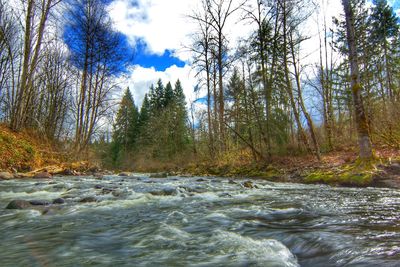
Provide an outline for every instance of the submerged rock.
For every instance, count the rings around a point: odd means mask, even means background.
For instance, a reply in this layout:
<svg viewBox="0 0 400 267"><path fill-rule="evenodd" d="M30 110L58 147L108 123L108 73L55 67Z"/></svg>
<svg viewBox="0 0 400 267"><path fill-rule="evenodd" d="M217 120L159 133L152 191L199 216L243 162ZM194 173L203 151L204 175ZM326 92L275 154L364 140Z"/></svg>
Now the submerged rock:
<svg viewBox="0 0 400 267"><path fill-rule="evenodd" d="M251 181L244 181L242 185L246 188L252 188L250 189L254 188L255 188L255 187Z"/></svg>
<svg viewBox="0 0 400 267"><path fill-rule="evenodd" d="M108 194L113 192L114 190L115 189L107 188L103 188L101 193L104 194Z"/></svg>
<svg viewBox="0 0 400 267"><path fill-rule="evenodd" d="M176 189L174 188L165 188L159 191L154 191L148 192L152 195L159 196L167 196L176 195L177 193Z"/></svg>
<svg viewBox="0 0 400 267"><path fill-rule="evenodd" d="M118 176L123 177L131 176L130 175L130 173L128 172L122 172L118 174Z"/></svg>
<svg viewBox="0 0 400 267"><path fill-rule="evenodd" d="M59 212L61 208L60 206L51 206L47 207L42 210L40 211L42 211L42 215L53 215L57 214L58 210Z"/></svg>
<svg viewBox="0 0 400 267"><path fill-rule="evenodd" d="M5 180L14 179L14 175L12 173L8 172L0 172L0 180Z"/></svg>
<svg viewBox="0 0 400 267"><path fill-rule="evenodd" d="M168 177L168 173L164 172L160 172L162 173L154 173L149 176L151 178L166 178Z"/></svg>
<svg viewBox="0 0 400 267"><path fill-rule="evenodd" d="M13 200L7 205L6 209L27 209L32 207L31 203L29 201L23 200Z"/></svg>
<svg viewBox="0 0 400 267"><path fill-rule="evenodd" d="M97 199L94 197L84 197L86 198L82 198L82 199L78 201L81 203L86 203L97 202Z"/></svg>
<svg viewBox="0 0 400 267"><path fill-rule="evenodd" d="M208 180L201 178L200 178L195 180L198 182L203 182Z"/></svg>

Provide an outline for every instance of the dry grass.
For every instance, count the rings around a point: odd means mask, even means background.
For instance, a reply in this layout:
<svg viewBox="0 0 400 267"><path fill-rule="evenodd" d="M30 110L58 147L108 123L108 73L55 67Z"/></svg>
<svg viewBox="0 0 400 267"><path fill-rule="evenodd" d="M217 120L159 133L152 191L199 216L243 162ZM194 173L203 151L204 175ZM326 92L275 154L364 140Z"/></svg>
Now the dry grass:
<svg viewBox="0 0 400 267"><path fill-rule="evenodd" d="M61 156L54 149L51 143L33 131L28 130L18 133L14 132L4 125L0 125L0 169L5 170L13 168L17 169L19 171L28 171L45 165L58 164L61 160Z"/></svg>

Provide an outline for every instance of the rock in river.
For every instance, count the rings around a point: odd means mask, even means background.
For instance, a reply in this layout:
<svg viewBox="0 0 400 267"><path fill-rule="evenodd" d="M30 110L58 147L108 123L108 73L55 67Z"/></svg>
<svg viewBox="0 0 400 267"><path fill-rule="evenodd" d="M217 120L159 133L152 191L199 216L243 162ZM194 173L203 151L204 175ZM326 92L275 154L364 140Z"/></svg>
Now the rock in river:
<svg viewBox="0 0 400 267"><path fill-rule="evenodd" d="M245 183L244 181L242 185L246 188L254 188L254 186L252 182L250 181L245 181Z"/></svg>
<svg viewBox="0 0 400 267"><path fill-rule="evenodd" d="M12 173L6 172L0 172L0 180L5 180L14 179L14 175Z"/></svg>
<svg viewBox="0 0 400 267"><path fill-rule="evenodd" d="M30 204L34 206L46 206L50 205L50 202L43 200L33 200L29 201Z"/></svg>
<svg viewBox="0 0 400 267"><path fill-rule="evenodd" d="M78 201L81 203L84 203L97 202L97 199L94 197L86 197Z"/></svg>
<svg viewBox="0 0 400 267"><path fill-rule="evenodd" d="M25 200L13 200L7 205L6 209L24 209L31 208L32 206L30 202Z"/></svg>
<svg viewBox="0 0 400 267"><path fill-rule="evenodd" d="M65 202L66 201L62 198L57 198L53 200L53 204L64 204Z"/></svg>
<svg viewBox="0 0 400 267"><path fill-rule="evenodd" d="M174 188L165 188L159 191L154 191L148 192L152 195L159 196L168 196L175 195L177 194L177 190Z"/></svg>

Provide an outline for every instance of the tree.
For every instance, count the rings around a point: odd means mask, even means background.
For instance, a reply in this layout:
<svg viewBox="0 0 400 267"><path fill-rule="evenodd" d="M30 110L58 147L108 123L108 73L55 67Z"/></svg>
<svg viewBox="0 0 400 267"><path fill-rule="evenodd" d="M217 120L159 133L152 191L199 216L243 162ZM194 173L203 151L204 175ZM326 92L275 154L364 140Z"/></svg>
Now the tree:
<svg viewBox="0 0 400 267"><path fill-rule="evenodd" d="M370 36L371 36L372 43L380 47L381 48L382 60L377 61L377 63L383 62L383 68L385 72L386 88L390 101L394 101L394 95L393 72L392 68L393 64L393 58L389 55L394 55L390 45L390 40L398 35L399 31L399 21L394 12L392 8L388 5L386 0L375 0L374 3L375 5L372 9L372 13L370 17L369 21L372 27Z"/></svg>
<svg viewBox="0 0 400 267"><path fill-rule="evenodd" d="M12 129L17 130L21 130L27 123L29 116L29 110L33 104L32 105L32 100L35 93L33 87L34 77L36 73L39 59L42 51L42 46L47 22L50 12L60 1L50 0L42 0L38 3L34 0L27 0L24 25L23 48L21 74L16 94L16 99L14 104L12 107L10 124ZM39 23L33 23L37 21Z"/></svg>
<svg viewBox="0 0 400 267"><path fill-rule="evenodd" d="M212 51L215 44L215 39L212 32L211 21L211 17L207 11L207 0L202 0L201 3L202 4L200 12L195 12L191 15L189 17L197 23L198 31L193 37L193 44L190 50L194 55L193 65L198 71L196 75L202 83L205 79L205 84L207 93L206 97L207 103L207 121L208 143L208 151L211 158L214 158L215 154L215 136L216 132L213 126L216 122L212 120L212 102L215 103L216 95L215 93L212 100L212 67L214 59ZM214 109L214 113L217 114L217 109ZM205 72L205 77L201 75Z"/></svg>
<svg viewBox="0 0 400 267"><path fill-rule="evenodd" d="M113 126L113 143L112 150L114 162L117 162L121 156L126 156L128 152L132 151L135 147L138 135L138 111L134 103L134 101L129 88L127 88L121 101L119 109L115 119L115 122Z"/></svg>
<svg viewBox="0 0 400 267"><path fill-rule="evenodd" d="M174 150L173 148L172 155L183 151L187 148L188 142L188 127L187 123L188 119L186 107L186 102L185 97L181 83L179 80L177 80L174 87L173 93L172 112L173 112L172 117L171 125L172 129L172 139Z"/></svg>
<svg viewBox="0 0 400 267"><path fill-rule="evenodd" d="M364 160L367 160L373 158L372 144L371 142L368 123L364 110L364 107L362 99L362 87L360 77L357 49L357 43L354 26L354 14L352 5L350 0L342 0L342 2L344 9L346 21L346 32L350 66L351 89L353 100L355 116L355 121L358 135L359 151L359 157Z"/></svg>
<svg viewBox="0 0 400 267"><path fill-rule="evenodd" d="M122 72L129 61L129 57L125 56L129 53L129 48L124 40L119 33L113 30L112 23L106 8L105 2L101 0L75 0L72 5L66 16L67 21L64 32L64 37L71 52L71 60L78 69L78 74L80 78L79 84L77 85L75 99L75 150L78 155L86 149L97 129L97 124L104 116L108 115L111 106L110 101L111 93L116 87L114 80L115 76Z"/></svg>
<svg viewBox="0 0 400 267"><path fill-rule="evenodd" d="M225 107L224 90L223 79L227 63L227 47L226 43L227 41L224 33L227 23L229 17L235 12L244 4L242 3L236 6L233 5L233 0L212 0L206 2L207 4L206 8L208 13L210 17L210 24L215 32L216 40L216 45L214 55L216 59L216 65L218 76L218 107L219 130L221 145L221 149L224 150L225 148L225 115L224 117Z"/></svg>

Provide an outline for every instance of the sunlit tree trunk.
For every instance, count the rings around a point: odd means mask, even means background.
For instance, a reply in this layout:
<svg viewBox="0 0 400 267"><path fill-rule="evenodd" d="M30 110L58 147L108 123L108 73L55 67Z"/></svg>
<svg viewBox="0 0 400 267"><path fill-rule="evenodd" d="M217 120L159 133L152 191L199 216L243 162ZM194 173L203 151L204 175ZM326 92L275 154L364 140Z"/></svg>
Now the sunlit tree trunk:
<svg viewBox="0 0 400 267"><path fill-rule="evenodd" d="M354 23L354 13L351 4L350 0L342 0L343 5L345 13L346 23L347 41L349 50L349 54L351 85L351 89L353 100L355 115L355 122L357 130L358 136L359 150L359 157L362 159L369 159L373 158L372 144L369 131L369 127L366 116L364 110L361 93L363 89L361 84L360 77L358 61L357 48L357 42L355 34Z"/></svg>

